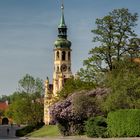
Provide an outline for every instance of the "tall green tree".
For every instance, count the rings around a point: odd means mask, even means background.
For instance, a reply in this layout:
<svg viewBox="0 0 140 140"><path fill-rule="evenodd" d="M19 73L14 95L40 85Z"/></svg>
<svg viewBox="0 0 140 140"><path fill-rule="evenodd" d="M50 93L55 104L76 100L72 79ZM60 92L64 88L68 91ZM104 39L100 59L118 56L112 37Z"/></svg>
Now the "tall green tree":
<svg viewBox="0 0 140 140"><path fill-rule="evenodd" d="M83 79L87 80L94 81L94 80L99 81L100 76L99 75L103 74L108 71L112 71L115 67L115 63L118 62L126 57L132 59L132 57L138 57L140 54L140 39L139 39L134 31L135 26L136 28L136 23L138 19L138 14L136 13L130 13L128 9L127 9L121 8L123 9L116 9L111 12L107 15L102 18L100 18L96 19L96 27L92 32L95 36L93 39L95 46L94 48L90 50L89 55L90 55L88 59L84 61L84 67L86 67L80 70L79 74Z"/></svg>
<svg viewBox="0 0 140 140"><path fill-rule="evenodd" d="M27 74L20 80L19 81L19 92L22 92L31 94L35 94L35 92L38 96L38 92L40 95L43 95L44 91L43 81L39 78L35 78L28 74Z"/></svg>
<svg viewBox="0 0 140 140"><path fill-rule="evenodd" d="M5 114L9 117L13 118L13 119L16 123L23 124L30 124L34 125L42 121L43 119L43 105L40 101L36 100L33 100L31 96L30 97L28 93L27 95L21 98L16 98L16 100L10 104L10 106L8 110L7 110Z"/></svg>
<svg viewBox="0 0 140 140"><path fill-rule="evenodd" d="M124 62L124 61L117 64L118 66L118 68L111 71L111 72L107 74L106 79L106 85L110 90L110 91L106 97L107 98L103 101L102 101L101 105L104 110L108 112L114 110L112 111L119 109L140 109L140 71L140 65L129 61Z"/></svg>
<svg viewBox="0 0 140 140"><path fill-rule="evenodd" d="M19 91L16 92L11 95L10 94L10 99L11 103L9 108L6 112L5 114L9 117L12 117L15 122L19 123L36 124L39 122L41 122L43 118L43 100L44 87L43 82L41 79L32 77L31 75L27 74L20 80L19 81Z"/></svg>

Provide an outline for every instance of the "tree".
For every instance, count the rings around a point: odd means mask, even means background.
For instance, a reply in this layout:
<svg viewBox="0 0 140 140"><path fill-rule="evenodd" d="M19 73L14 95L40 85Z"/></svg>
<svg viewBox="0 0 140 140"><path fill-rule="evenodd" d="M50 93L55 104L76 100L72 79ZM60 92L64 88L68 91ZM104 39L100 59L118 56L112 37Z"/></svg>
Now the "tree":
<svg viewBox="0 0 140 140"><path fill-rule="evenodd" d="M69 78L71 79L68 79L64 85L63 89L58 93L59 97L62 98L66 98L67 97L74 92L84 90L94 89L95 88L95 84L90 82L80 80L79 78L75 79L73 78Z"/></svg>
<svg viewBox="0 0 140 140"><path fill-rule="evenodd" d="M118 68L113 70L109 73L107 74L106 79L106 85L109 89L110 87L110 92L104 101L103 100L101 105L104 110L108 112L114 110L112 111L119 109L139 109L140 107L140 86L139 88L140 82L140 68L139 64L134 63L130 61L126 61L126 62L123 61L118 64L117 65Z"/></svg>
<svg viewBox="0 0 140 140"><path fill-rule="evenodd" d="M0 116L4 116L4 110L0 110Z"/></svg>
<svg viewBox="0 0 140 140"><path fill-rule="evenodd" d="M43 104L40 102L36 100L36 101L33 100L31 96L30 97L28 93L27 95L21 98L16 98L16 100L11 104L9 109L6 113L8 117L12 117L15 122L21 124L34 124L34 125L42 121L43 115Z"/></svg>
<svg viewBox="0 0 140 140"><path fill-rule="evenodd" d="M43 95L44 91L43 81L39 78L36 78L36 79L30 75L28 74L27 74L20 80L19 81L19 91L22 92L32 94L36 94L36 96L39 92L40 95Z"/></svg>
<svg viewBox="0 0 140 140"><path fill-rule="evenodd" d="M10 101L9 96L5 95L1 95L0 99L0 103L1 102L9 101L8 102Z"/></svg>
<svg viewBox="0 0 140 140"><path fill-rule="evenodd" d="M19 91L16 92L11 95L10 94L10 99L11 103L9 108L6 112L6 115L10 117L12 117L15 122L23 124L23 123L32 124L36 124L42 121L43 117L43 97L44 89L43 82L41 79L37 78L35 78L27 74L20 80L19 81Z"/></svg>
<svg viewBox="0 0 140 140"><path fill-rule="evenodd" d="M16 123L21 124L26 124L30 123L30 117L33 117L31 113L31 99L27 97L25 98L17 98L16 101L13 102L10 106L13 112L13 116L12 117Z"/></svg>
<svg viewBox="0 0 140 140"><path fill-rule="evenodd" d="M81 69L79 73L82 78L86 80L87 76L89 81L94 81L101 81L98 79L98 75L102 74L102 76L105 72L112 71L115 67L114 63L118 62L126 57L132 59L132 56L136 57L140 56L140 40L137 36L134 31L134 27L136 26L136 21L138 20L138 16L137 13L131 14L128 9L121 8L123 9L116 9L111 12L106 16L100 19L96 19L96 25L97 25L96 29L92 30L92 32L96 35L93 40L94 41L96 46L92 49L91 49L89 53L90 57L86 60L84 62L85 69L83 68ZM91 76L89 77L87 73L87 71Z"/></svg>

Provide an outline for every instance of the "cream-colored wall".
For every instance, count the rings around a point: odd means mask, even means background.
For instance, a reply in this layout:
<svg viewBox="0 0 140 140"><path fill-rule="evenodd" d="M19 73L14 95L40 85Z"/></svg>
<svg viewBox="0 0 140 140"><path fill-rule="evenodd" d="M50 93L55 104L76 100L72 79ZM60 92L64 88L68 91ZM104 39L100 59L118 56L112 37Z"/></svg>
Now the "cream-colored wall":
<svg viewBox="0 0 140 140"><path fill-rule="evenodd" d="M71 67L71 59L72 58L68 59L68 55L69 51L71 54L71 49L65 48L66 49L58 48L56 49L54 49L54 64L53 81L53 94L51 95L49 95L49 82L47 79L45 82L45 87L44 104L44 122L47 126L50 123L51 119L50 111L49 108L52 104L53 102L53 98L57 97L57 93L63 88L64 82L64 75L66 79L67 78L70 78L72 76ZM63 72L61 72L61 68L62 64L68 65L66 66L69 67L70 67L70 72L67 67L67 70ZM66 53L66 57L65 61L62 61L62 51L65 51ZM57 57L57 50L59 53L59 60ZM59 71L57 71L57 67L59 67Z"/></svg>
<svg viewBox="0 0 140 140"><path fill-rule="evenodd" d="M63 64L67 65L67 67L69 67L70 67L70 70L71 68L71 59L72 58L68 59L68 55L69 51L71 53L72 50L68 48L55 48L54 51L54 66L53 81L53 94L56 95L57 93L57 92L61 90L63 86L63 76L65 76L65 78L69 78L73 75L72 74L71 70L69 72L68 68L67 69L66 71L62 73L61 70L62 63ZM62 52L65 51L66 53L65 61L62 61ZM57 52L59 52L59 59L57 56ZM59 71L57 71L57 66L59 69Z"/></svg>

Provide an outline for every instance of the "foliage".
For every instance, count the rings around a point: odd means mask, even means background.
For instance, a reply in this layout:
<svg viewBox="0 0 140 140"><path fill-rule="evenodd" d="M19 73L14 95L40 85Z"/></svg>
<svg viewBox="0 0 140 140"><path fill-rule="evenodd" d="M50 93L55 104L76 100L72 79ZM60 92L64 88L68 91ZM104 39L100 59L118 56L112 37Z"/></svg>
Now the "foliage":
<svg viewBox="0 0 140 140"><path fill-rule="evenodd" d="M30 125L23 128L18 130L16 130L16 136L17 136L21 137L26 135L31 132L35 129L35 126Z"/></svg>
<svg viewBox="0 0 140 140"><path fill-rule="evenodd" d="M72 104L74 113L79 116L83 119L87 119L88 117L93 116L96 114L97 114L98 111L97 110L96 99L93 97L88 96L84 93L80 93L82 94L77 94L73 99L73 100Z"/></svg>
<svg viewBox="0 0 140 140"><path fill-rule="evenodd" d="M26 124L26 123L28 124L32 124L36 123L35 124L42 121L43 115L43 103L39 102L41 101L36 100L32 100L32 99L27 93L27 96L23 98L17 98L17 100L13 102L10 106L9 110L7 112L7 116L12 115L12 117L16 123L23 124L23 123Z"/></svg>
<svg viewBox="0 0 140 140"><path fill-rule="evenodd" d="M135 137L140 136L140 110L138 109L126 109L122 110L119 110L115 112L111 112L108 114L107 121L108 126L107 129L108 132L110 137Z"/></svg>
<svg viewBox="0 0 140 140"><path fill-rule="evenodd" d="M140 56L140 40L137 36L134 31L134 27L136 26L136 21L138 20L138 16L137 13L130 13L128 9L121 8L123 9L116 9L111 12L107 15L102 18L98 19L96 19L96 28L91 32L95 34L93 41L94 43L95 41L95 47L90 50L88 59L84 61L84 68L81 69L78 74L79 74L81 79L87 81L93 81L99 85L103 85L104 77L106 73L106 72L111 71L115 68L116 68L115 63L119 63L121 61L126 57L132 60L133 58L138 57Z"/></svg>
<svg viewBox="0 0 140 140"><path fill-rule="evenodd" d="M28 125L24 127L21 129L16 130L16 136L22 137L23 136L27 135L29 133L34 132L32 131L37 130L43 127L44 123L40 122L42 123L32 124L34 125Z"/></svg>
<svg viewBox="0 0 140 140"><path fill-rule="evenodd" d="M130 109L136 108L140 108L140 86L139 88L140 82L140 76L139 65L129 61L123 61L118 64L118 68L107 74L106 79L106 86L110 88L110 92L106 98L102 103L102 108L106 111L108 112L113 110L122 109L127 109L132 108Z"/></svg>
<svg viewBox="0 0 140 140"><path fill-rule="evenodd" d="M41 79L37 78L36 79L30 75L28 74L27 74L20 80L19 81L19 89L20 93L27 93L32 94L39 95L39 98L42 94L43 96L44 90L43 81Z"/></svg>
<svg viewBox="0 0 140 140"><path fill-rule="evenodd" d="M90 82L85 82L79 79L70 78L72 79L68 79L65 84L63 88L60 92L59 94L58 92L59 97L61 98L65 98L69 95L77 91L86 90L92 89L96 87L95 86L94 83Z"/></svg>
<svg viewBox="0 0 140 140"><path fill-rule="evenodd" d="M12 118L13 116L13 110L11 106L9 105L8 109L5 110L4 115L9 118Z"/></svg>
<svg viewBox="0 0 140 140"><path fill-rule="evenodd" d="M90 83L94 83L95 86L98 86L103 84L104 78L104 72L103 71L99 71L99 69L97 69L96 65L94 65L88 64L88 60L87 63L85 59L84 64L84 68L81 68L77 73L77 74L80 78L80 80L86 82Z"/></svg>
<svg viewBox="0 0 140 140"><path fill-rule="evenodd" d="M76 131L72 131L75 130L73 126L72 128L72 123L70 123L76 121L74 122L79 123L80 119L78 115L77 117L73 112L72 107L72 99L73 99L72 95L66 99L62 101L60 101L56 103L51 107L51 111L50 111L53 118L52 122L53 121L54 121L58 123L59 124L58 127L60 131L61 134L64 135L72 135L74 133L75 135Z"/></svg>
<svg viewBox="0 0 140 140"><path fill-rule="evenodd" d="M107 129L105 128L107 128L106 119L104 117L100 116L96 117L92 117L88 119L85 123L85 131L87 136L90 137L105 137L106 133L105 135Z"/></svg>
<svg viewBox="0 0 140 140"><path fill-rule="evenodd" d="M21 137L26 135L26 134L31 132L32 130L33 132L34 127L32 126L27 126L22 129L17 130L16 132L16 136L20 136Z"/></svg>
<svg viewBox="0 0 140 140"><path fill-rule="evenodd" d="M136 35L133 30L133 29L136 25L136 22L138 17L137 13L132 14L127 9L121 8L123 9L116 9L111 12L106 16L101 19L96 19L97 29L92 30L93 33L97 35L96 36L94 39L94 42L98 42L101 44L97 47L96 47L90 51L91 56L92 54L92 59L99 63L99 66L96 62L96 64L100 70L102 65L103 61L111 71L113 68L113 60L116 59L117 61L121 60L124 55L128 55L129 51L129 45L130 47L129 40L132 39L134 37L136 37Z"/></svg>
<svg viewBox="0 0 140 140"><path fill-rule="evenodd" d="M1 95L0 98L0 102L3 102L8 101L9 102L10 101L9 96L5 95Z"/></svg>
<svg viewBox="0 0 140 140"><path fill-rule="evenodd" d="M84 126L83 121L78 121L80 120L76 121L75 121L61 120L63 119L59 120L58 124L58 128L61 134L61 135L65 136L76 135L83 135L84 133Z"/></svg>
<svg viewBox="0 0 140 140"><path fill-rule="evenodd" d="M28 134L27 136L30 137L43 137L47 136L51 137L58 136L60 135L57 125L46 125L48 126L43 126L43 127Z"/></svg>
<svg viewBox="0 0 140 140"><path fill-rule="evenodd" d="M89 117L101 114L103 113L99 110L101 109L97 107L96 100L98 100L99 96L101 98L107 93L107 89L95 89L97 90L86 91L76 92L71 95L64 100L62 100L56 103L50 108L50 112L52 116L53 120L51 121L54 121L58 123L59 125L59 129L62 135L69 135L82 134L84 130L84 121Z"/></svg>
<svg viewBox="0 0 140 140"><path fill-rule="evenodd" d="M42 122L43 114L43 107L44 109L42 97L43 96L43 92L44 88L43 83L41 79L37 78L36 79L31 76L27 74L19 81L19 84L20 90L16 92L12 95L10 95L10 101L11 103L8 110L6 111L5 115L13 119L14 121L19 124L30 124L30 125L34 124L38 124L38 122Z"/></svg>
<svg viewBox="0 0 140 140"><path fill-rule="evenodd" d="M0 116L3 116L4 114L4 110L0 110Z"/></svg>

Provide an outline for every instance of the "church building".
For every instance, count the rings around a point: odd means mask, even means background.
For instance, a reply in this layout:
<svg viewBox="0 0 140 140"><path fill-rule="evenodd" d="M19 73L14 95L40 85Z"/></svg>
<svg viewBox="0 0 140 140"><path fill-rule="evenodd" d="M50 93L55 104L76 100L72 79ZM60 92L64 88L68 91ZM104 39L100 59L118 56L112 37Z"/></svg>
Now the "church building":
<svg viewBox="0 0 140 140"><path fill-rule="evenodd" d="M67 38L67 27L65 23L64 12L64 6L62 2L61 11L61 17L60 22L58 26L58 37L56 41L54 43L54 50L53 48L54 54L54 61L53 84L51 84L49 83L49 79L47 78L45 82L45 87L44 104L44 122L46 125L50 123L51 119L50 113L49 112L49 108L52 104L53 103L53 99L57 97L58 92L62 89L67 79L68 79L72 76L71 67L71 43Z"/></svg>

